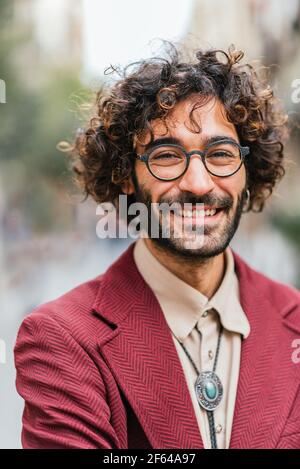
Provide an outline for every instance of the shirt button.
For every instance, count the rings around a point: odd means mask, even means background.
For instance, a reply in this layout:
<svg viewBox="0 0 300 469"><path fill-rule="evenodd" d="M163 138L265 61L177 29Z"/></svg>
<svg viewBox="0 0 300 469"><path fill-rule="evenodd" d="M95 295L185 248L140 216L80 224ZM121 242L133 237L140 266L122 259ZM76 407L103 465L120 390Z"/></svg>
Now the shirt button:
<svg viewBox="0 0 300 469"><path fill-rule="evenodd" d="M216 429L216 433L221 433L223 429L222 425L220 424L217 425L215 431Z"/></svg>
<svg viewBox="0 0 300 469"><path fill-rule="evenodd" d="M208 352L208 356L210 360L212 360L214 356L214 354L212 350L209 350Z"/></svg>
<svg viewBox="0 0 300 469"><path fill-rule="evenodd" d="M204 311L202 315L203 318L207 317L208 313L208 311Z"/></svg>

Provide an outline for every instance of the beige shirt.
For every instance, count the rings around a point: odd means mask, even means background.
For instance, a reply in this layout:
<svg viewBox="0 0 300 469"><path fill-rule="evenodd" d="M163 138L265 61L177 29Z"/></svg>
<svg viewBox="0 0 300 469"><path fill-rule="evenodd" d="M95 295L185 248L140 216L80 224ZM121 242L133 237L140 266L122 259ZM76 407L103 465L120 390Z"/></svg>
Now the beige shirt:
<svg viewBox="0 0 300 469"><path fill-rule="evenodd" d="M150 252L143 238L139 238L135 244L133 253L135 262L139 271L157 298L169 327L177 338L182 341L192 357L199 371L211 371L213 367L221 320L224 329L221 340L216 372L223 385L223 397L221 402L214 412L218 448L229 448L239 374L241 347L241 337L246 338L250 332L250 326L239 300L239 291L238 280L234 270L234 257L229 247L225 250L226 268L224 277L220 286L210 300L194 288L180 279L159 262L157 258ZM211 447L208 421L206 411L199 406L194 389L197 374L182 347L172 335L184 373L191 398L203 443L205 449ZM200 331L201 335L196 331L195 326Z"/></svg>

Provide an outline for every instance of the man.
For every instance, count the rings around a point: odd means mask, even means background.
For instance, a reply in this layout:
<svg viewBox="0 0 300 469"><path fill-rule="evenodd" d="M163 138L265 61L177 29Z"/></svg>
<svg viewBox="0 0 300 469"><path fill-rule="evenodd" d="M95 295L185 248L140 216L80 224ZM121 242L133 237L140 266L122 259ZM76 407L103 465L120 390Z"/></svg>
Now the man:
<svg viewBox="0 0 300 469"><path fill-rule="evenodd" d="M98 202L113 202L117 208L119 195L127 195L130 202L141 202L147 207L149 224L141 230L141 235L104 274L79 286L55 300L36 308L22 323L15 348L18 391L25 401L22 440L24 448L294 448L300 446L300 366L294 356L300 333L300 294L295 289L273 281L249 267L229 246L243 212L251 209L261 211L267 198L283 174L283 142L286 131L284 119L269 88L250 66L238 64L243 54L230 47L228 54L217 51L197 52L195 62L182 62L176 49L172 48L169 58L145 60L123 76L104 97L99 91L97 117L92 119L89 127L78 135L74 149L76 174L81 187ZM156 209L161 202L176 208L166 215ZM154 222L159 224L159 236L150 236Z"/></svg>

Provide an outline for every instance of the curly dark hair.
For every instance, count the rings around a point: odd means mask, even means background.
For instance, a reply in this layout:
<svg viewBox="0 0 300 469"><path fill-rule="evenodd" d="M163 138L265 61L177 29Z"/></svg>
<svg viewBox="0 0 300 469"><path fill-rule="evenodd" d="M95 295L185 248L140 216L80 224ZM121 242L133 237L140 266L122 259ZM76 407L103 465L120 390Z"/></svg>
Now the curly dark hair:
<svg viewBox="0 0 300 469"><path fill-rule="evenodd" d="M64 149L71 153L76 182L83 189L86 196L91 195L97 203L112 201L117 208L119 195L123 193L121 185L133 172L135 157L134 147L136 140L148 129L153 140L152 120L158 118L165 120L172 108L180 101L194 93L198 93L204 98L217 97L224 106L228 120L235 125L241 144L250 147L250 157L245 161L250 199L248 210L261 212L266 200L272 193L274 186L286 174L283 165L284 151L284 142L288 133L287 119L266 78L250 64L238 64L245 54L241 51L236 50L234 46L230 46L227 53L222 50L195 50L195 60L183 60L178 48L173 43L168 43L167 57L157 57L133 63L118 71L120 79L106 90L102 87L97 94L96 103L97 114L90 119L86 128L79 131L73 144Z"/></svg>

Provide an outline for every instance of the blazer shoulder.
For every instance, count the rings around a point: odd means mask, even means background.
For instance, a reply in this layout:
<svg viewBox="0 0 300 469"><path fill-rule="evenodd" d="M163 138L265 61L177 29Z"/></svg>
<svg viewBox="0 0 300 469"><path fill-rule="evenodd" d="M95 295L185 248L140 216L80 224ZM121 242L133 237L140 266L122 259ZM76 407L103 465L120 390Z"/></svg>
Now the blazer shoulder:
<svg viewBox="0 0 300 469"><path fill-rule="evenodd" d="M30 324L37 327L44 327L49 329L54 322L59 326L71 334L75 338L80 342L80 336L88 337L92 340L96 319L92 313L94 302L100 288L102 280L104 274L102 274L75 287L58 297L50 301L41 304L34 308L30 313L26 315L22 322L20 329L26 325Z"/></svg>
<svg viewBox="0 0 300 469"><path fill-rule="evenodd" d="M234 252L236 269L239 277L240 283L242 282L244 289L251 285L251 292L257 292L269 301L278 312L285 322L288 322L293 329L300 332L300 291L294 287L273 279L251 267Z"/></svg>
<svg viewBox="0 0 300 469"><path fill-rule="evenodd" d="M300 309L300 291L294 287L290 285L284 283L277 280L272 279L266 275L254 269L249 267L252 272L251 272L253 280L264 289L266 293L272 300L272 302L277 302L281 305L286 303L295 302Z"/></svg>
<svg viewBox="0 0 300 469"><path fill-rule="evenodd" d="M251 282L255 287L265 290L266 295L268 293L273 296L276 295L279 299L280 297L284 300L287 299L291 299L299 303L300 307L300 291L296 288L292 286L279 281L273 279L269 277L265 274L257 270L240 257L237 253L233 251L235 262L235 267L238 272L240 280L242 279L247 282Z"/></svg>

